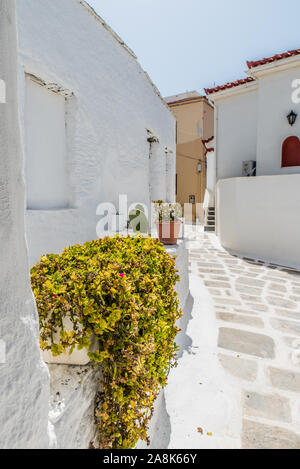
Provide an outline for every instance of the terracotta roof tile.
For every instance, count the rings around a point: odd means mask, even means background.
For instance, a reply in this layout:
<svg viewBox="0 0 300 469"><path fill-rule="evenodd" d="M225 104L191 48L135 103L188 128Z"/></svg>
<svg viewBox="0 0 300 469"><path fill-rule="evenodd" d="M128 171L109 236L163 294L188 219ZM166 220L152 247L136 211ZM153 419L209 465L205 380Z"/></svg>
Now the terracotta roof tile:
<svg viewBox="0 0 300 469"><path fill-rule="evenodd" d="M249 69L251 69L260 66L270 63L287 58L298 55L300 54L300 49L296 49L296 50L289 51L281 54L278 54L268 58L264 58L260 60L254 61L247 61L247 65Z"/></svg>
<svg viewBox="0 0 300 469"><path fill-rule="evenodd" d="M207 148L207 146L205 146L214 140L214 136L211 137L207 139L202 139L202 142L204 146L205 150L205 155L207 155L207 153L212 152L214 151L214 147L210 148Z"/></svg>
<svg viewBox="0 0 300 469"><path fill-rule="evenodd" d="M206 139L202 139L203 144L205 144L209 143L214 140L214 136L209 137L211 138Z"/></svg>
<svg viewBox="0 0 300 469"><path fill-rule="evenodd" d="M206 94L209 95L220 91L224 91L235 87L249 83L255 80L251 77L247 77L247 78L239 80L222 85L212 88L205 89Z"/></svg>

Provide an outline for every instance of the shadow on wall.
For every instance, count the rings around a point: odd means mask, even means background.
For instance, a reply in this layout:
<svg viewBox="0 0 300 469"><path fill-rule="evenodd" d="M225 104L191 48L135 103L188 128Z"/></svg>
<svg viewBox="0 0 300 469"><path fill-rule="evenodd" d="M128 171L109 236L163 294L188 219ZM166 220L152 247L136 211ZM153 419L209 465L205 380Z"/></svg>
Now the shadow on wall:
<svg viewBox="0 0 300 469"><path fill-rule="evenodd" d="M158 399L160 400L159 405L159 416L156 422L153 433L153 437L151 440L150 449L158 450L159 449L167 449L169 445L171 437L171 428L170 419L169 415L167 411L166 402L164 392L162 392Z"/></svg>
<svg viewBox="0 0 300 469"><path fill-rule="evenodd" d="M192 339L187 335L187 331L188 325L192 317L192 312L194 303L194 299L189 292L189 294L184 309L184 314L179 323L179 327L181 330L177 336L176 341L177 345L180 347L180 351L178 353L178 358L182 357L184 352L189 350L192 344Z"/></svg>

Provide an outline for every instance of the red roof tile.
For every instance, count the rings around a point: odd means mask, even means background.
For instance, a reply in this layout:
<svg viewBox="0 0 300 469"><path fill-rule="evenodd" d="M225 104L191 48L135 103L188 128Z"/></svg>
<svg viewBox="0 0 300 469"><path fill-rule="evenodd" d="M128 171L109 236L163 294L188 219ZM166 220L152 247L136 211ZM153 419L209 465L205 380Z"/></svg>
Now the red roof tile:
<svg viewBox="0 0 300 469"><path fill-rule="evenodd" d="M209 143L214 140L214 136L209 137L211 138L206 139L202 139L203 144L205 144Z"/></svg>
<svg viewBox="0 0 300 469"><path fill-rule="evenodd" d="M239 80L232 82L219 86L212 88L205 89L205 91L207 95L233 88L238 86L246 84L255 80L251 77L247 77L247 78Z"/></svg>
<svg viewBox="0 0 300 469"><path fill-rule="evenodd" d="M287 58L298 55L300 54L300 49L296 49L296 50L289 51L281 54L278 54L268 58L264 58L260 60L256 61L247 61L247 65L249 69L251 69L260 66L270 63Z"/></svg>
<svg viewBox="0 0 300 469"><path fill-rule="evenodd" d="M207 139L202 139L202 142L204 146L205 150L205 155L207 155L207 153L211 152L215 151L214 150L213 146L212 148L207 148L207 146L205 146L214 140L214 136L213 136Z"/></svg>

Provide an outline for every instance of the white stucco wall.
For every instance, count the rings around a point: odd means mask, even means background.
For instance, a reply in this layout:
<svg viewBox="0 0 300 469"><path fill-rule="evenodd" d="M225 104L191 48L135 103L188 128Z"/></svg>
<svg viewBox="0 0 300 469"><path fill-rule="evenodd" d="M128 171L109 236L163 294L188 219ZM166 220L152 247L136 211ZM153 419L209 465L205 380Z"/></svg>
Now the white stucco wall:
<svg viewBox="0 0 300 469"><path fill-rule="evenodd" d="M91 365L83 366L57 365L49 365L49 369L51 378L51 388L50 409L49 418L56 436L55 449L88 449L92 443L97 448L98 432L94 416L96 399L99 392L99 382L101 378L101 370L95 368Z"/></svg>
<svg viewBox="0 0 300 469"><path fill-rule="evenodd" d="M204 204L207 206L204 208L210 207L214 207L215 205L215 198L216 176L216 158L215 151L207 153L207 185L208 197L205 201Z"/></svg>
<svg viewBox="0 0 300 469"><path fill-rule="evenodd" d="M150 203L150 176L148 130L159 139L156 157L160 158L161 168L165 168L166 176L155 182L156 193L171 201L175 200L175 170L176 162L175 119L155 90L135 58L111 33L92 12L85 8L78 0L17 0L17 7L19 31L19 71L22 131L25 142L24 124L26 115L25 98L25 72L34 75L66 96L67 155L70 210L43 210L27 211L27 229L31 264L35 263L43 253L60 251L67 245L96 238L96 225L99 219L96 215L96 208L100 202L113 202L118 209L118 194L127 194L129 205L134 202ZM165 146L170 150L167 157L165 153ZM153 177L158 177L153 170Z"/></svg>
<svg viewBox="0 0 300 469"><path fill-rule="evenodd" d="M215 100L216 111L215 114L215 130L216 142L215 146L217 171L217 180L233 177L238 177L242 176L242 165L243 161L256 159L257 134L257 89L251 85L244 93L235 94L229 97Z"/></svg>
<svg viewBox="0 0 300 469"><path fill-rule="evenodd" d="M257 175L279 174L300 173L300 167L281 168L281 156L282 144L285 139L290 136L298 136L300 139L300 104L293 103L292 98L292 94L295 90L292 86L293 81L300 78L300 65L292 69L273 73L259 78L258 120L257 151ZM290 126L286 117L292 109L299 114L298 118L293 127Z"/></svg>
<svg viewBox="0 0 300 469"><path fill-rule="evenodd" d="M0 272L0 337L1 345L5 344L6 356L0 362L0 449L31 448L47 448L49 444L48 427L49 393L49 375L46 367L40 357L38 323L38 318L32 293L30 288L28 254L25 239L24 216L24 206L25 192L23 172L23 156L21 151L17 91L17 55L15 9L15 0L0 0L0 78L6 81L7 97L7 104L0 104Z"/></svg>
<svg viewBox="0 0 300 469"><path fill-rule="evenodd" d="M219 181L217 185L217 217L218 233L221 242L224 247L234 252L281 265L300 268L300 252L299 248L300 230L299 214L300 200L300 175L263 176L254 178L236 178Z"/></svg>

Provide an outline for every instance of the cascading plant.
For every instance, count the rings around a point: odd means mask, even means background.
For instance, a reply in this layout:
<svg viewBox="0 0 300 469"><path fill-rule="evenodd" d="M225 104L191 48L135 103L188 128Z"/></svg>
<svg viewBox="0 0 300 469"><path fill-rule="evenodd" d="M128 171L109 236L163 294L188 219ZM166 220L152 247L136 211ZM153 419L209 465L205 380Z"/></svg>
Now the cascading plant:
<svg viewBox="0 0 300 469"><path fill-rule="evenodd" d="M72 352L76 348L89 348L91 337L96 336L98 342L97 351L89 354L92 364L101 367L103 378L95 411L99 434L99 448L104 449L133 449L139 440L150 441L147 434L149 422L153 414L155 399L166 384L169 369L177 365L176 357L178 348L175 343L175 338L179 330L175 322L182 316L175 287L179 279L174 260L164 249L160 241L146 237L122 237L116 236L97 240L65 249L60 255L44 255L31 272L31 280L39 313L41 350L51 350L53 355ZM73 324L72 330L64 330L64 323L66 319ZM55 340L59 331L59 341Z"/></svg>

